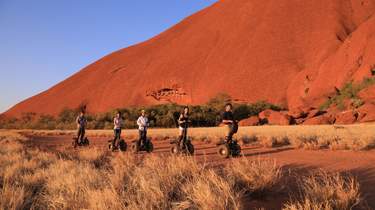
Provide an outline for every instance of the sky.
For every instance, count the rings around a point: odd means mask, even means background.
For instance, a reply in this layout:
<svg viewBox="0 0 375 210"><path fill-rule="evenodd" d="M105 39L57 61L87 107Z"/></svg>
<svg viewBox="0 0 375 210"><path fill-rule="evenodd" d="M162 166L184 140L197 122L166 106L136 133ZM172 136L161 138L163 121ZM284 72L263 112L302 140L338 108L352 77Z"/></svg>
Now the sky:
<svg viewBox="0 0 375 210"><path fill-rule="evenodd" d="M164 31L179 22L186 17L212 4L218 0L99 0L10 0L0 0L0 114L17 103L49 88L77 72L84 67L104 56L114 51L146 40Z"/></svg>

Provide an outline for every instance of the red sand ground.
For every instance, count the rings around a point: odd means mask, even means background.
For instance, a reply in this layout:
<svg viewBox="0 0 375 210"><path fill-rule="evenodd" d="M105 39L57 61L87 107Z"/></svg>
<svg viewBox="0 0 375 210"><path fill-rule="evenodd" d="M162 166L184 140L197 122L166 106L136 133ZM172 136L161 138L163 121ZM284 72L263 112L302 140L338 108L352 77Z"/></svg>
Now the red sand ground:
<svg viewBox="0 0 375 210"><path fill-rule="evenodd" d="M375 0L316 0L312 1L290 0L266 0L262 1L238 0L223 0L187 18L172 28L145 42L113 53L86 67L76 74L46 91L18 104L6 112L6 116L18 116L24 112L48 113L56 116L64 107L75 108L84 103L90 112L104 112L114 108L135 105L145 105L172 102L191 104L203 103L220 92L226 92L239 101L253 102L263 100L283 105L291 109L297 109L320 105L334 91L334 87L339 87L351 79L360 80L365 76L370 76L370 70L375 67Z"/></svg>
<svg viewBox="0 0 375 210"><path fill-rule="evenodd" d="M274 148L268 149L255 146L242 146L244 156L251 158L266 158L275 159L279 165L284 168L285 183L287 183L284 189L278 192L273 192L265 198L261 200L246 198L245 207L250 209L263 207L266 209L281 209L282 204L289 200L290 195L298 195L295 185L295 177L320 169L349 173L357 177L360 183L362 195L371 209L375 208L375 194L374 190L375 182L375 151L356 152L352 151L336 151L324 150L314 151L298 150L288 147ZM71 146L71 136L51 136L49 137L34 137L28 142L29 146L34 146L46 151L73 150ZM196 152L195 156L200 161L205 161L209 164L224 164L229 160L222 158L216 154L216 147L214 143L192 142L195 146ZM154 153L159 154L169 154L170 141L153 141L155 148ZM101 147L106 149L107 143L107 138L94 138L90 138L91 143L91 147ZM119 155L116 151L113 155Z"/></svg>

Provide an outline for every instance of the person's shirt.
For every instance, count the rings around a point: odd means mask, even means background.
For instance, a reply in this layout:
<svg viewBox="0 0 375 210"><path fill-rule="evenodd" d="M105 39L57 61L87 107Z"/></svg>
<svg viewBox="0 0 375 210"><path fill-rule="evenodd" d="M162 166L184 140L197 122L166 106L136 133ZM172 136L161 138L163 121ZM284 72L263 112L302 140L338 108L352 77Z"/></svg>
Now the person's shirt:
<svg viewBox="0 0 375 210"><path fill-rule="evenodd" d="M188 122L189 118L188 115L181 114L178 120L179 126L185 128L183 127L187 127L188 126Z"/></svg>
<svg viewBox="0 0 375 210"><path fill-rule="evenodd" d="M149 126L148 118L143 116L140 116L137 121L137 124L139 128L139 130L144 131L142 130L147 130L148 124Z"/></svg>
<svg viewBox="0 0 375 210"><path fill-rule="evenodd" d="M227 112L229 111L225 111L223 114L223 120L229 120L234 121L234 117L232 112L231 111ZM228 124L232 124L230 123L225 123Z"/></svg>
<svg viewBox="0 0 375 210"><path fill-rule="evenodd" d="M78 116L76 119L76 123L80 126L78 127L84 128L86 125L87 121L85 117L83 116Z"/></svg>
<svg viewBox="0 0 375 210"><path fill-rule="evenodd" d="M121 129L122 125L122 119L117 117L115 117L114 120L114 129Z"/></svg>

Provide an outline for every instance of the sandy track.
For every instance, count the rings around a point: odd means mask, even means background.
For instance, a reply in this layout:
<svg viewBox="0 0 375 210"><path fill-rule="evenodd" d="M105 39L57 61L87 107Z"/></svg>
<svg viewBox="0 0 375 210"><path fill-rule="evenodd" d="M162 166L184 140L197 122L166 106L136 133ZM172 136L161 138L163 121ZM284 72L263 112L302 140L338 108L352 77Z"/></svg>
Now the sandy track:
<svg viewBox="0 0 375 210"><path fill-rule="evenodd" d="M375 209L375 192L373 191L375 184L375 151L341 151L321 150L317 151L301 150L294 149L290 147L270 148L266 148L254 146L242 146L242 152L245 157L252 158L268 158L275 159L279 165L283 167L288 179L292 179L297 175L306 174L314 170L323 169L331 171L337 171L351 174L357 177L361 185L361 191L363 196L371 209ZM28 146L37 147L44 151L65 150L70 150L74 151L71 145L71 136L46 136L42 137L34 136L27 143ZM198 142L193 142L196 152L195 157L200 161L215 165L226 164L224 163L230 160L221 158L216 152L216 147L215 143ZM295 191L293 184L286 184L285 188L282 192L278 192L274 195L270 195L261 201L251 200L249 199L246 203L249 207L260 206L266 207L266 209L280 209L282 203L288 199L291 192ZM154 151L155 154L169 154L170 145L168 140L153 141L155 150ZM100 147L106 150L108 138L98 137L90 137L90 147ZM131 142L127 140L128 145ZM114 156L119 155L116 152Z"/></svg>

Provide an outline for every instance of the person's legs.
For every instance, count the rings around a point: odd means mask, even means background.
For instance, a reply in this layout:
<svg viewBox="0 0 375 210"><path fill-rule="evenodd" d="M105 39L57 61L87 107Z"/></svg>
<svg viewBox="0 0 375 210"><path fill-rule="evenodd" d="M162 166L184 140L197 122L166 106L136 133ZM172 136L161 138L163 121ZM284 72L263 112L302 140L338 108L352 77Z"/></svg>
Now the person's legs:
<svg viewBox="0 0 375 210"><path fill-rule="evenodd" d="M119 143L121 139L121 129L117 129L117 133L116 137L117 141L115 142L117 147L119 146Z"/></svg>
<svg viewBox="0 0 375 210"><path fill-rule="evenodd" d="M114 129L114 137L112 141L112 150L114 150L115 144L116 146L117 134L117 129Z"/></svg>
<svg viewBox="0 0 375 210"><path fill-rule="evenodd" d="M85 135L85 128L80 128L82 129L81 134L81 138L80 142L83 143Z"/></svg>
<svg viewBox="0 0 375 210"><path fill-rule="evenodd" d="M84 128L80 127L78 130L77 141L77 143L80 143L78 144L82 143L84 138L85 132Z"/></svg>
<svg viewBox="0 0 375 210"><path fill-rule="evenodd" d="M178 145L181 146L181 143L183 139L183 128L181 127L179 127L179 132L178 141Z"/></svg>
<svg viewBox="0 0 375 210"><path fill-rule="evenodd" d="M139 130L139 136L138 145L140 148L142 141L143 135L143 131L141 130Z"/></svg>
<svg viewBox="0 0 375 210"><path fill-rule="evenodd" d="M232 126L230 125L226 125L226 129L227 129L226 133L226 137L225 138L228 144L232 139L232 134L233 136L232 131Z"/></svg>
<svg viewBox="0 0 375 210"><path fill-rule="evenodd" d="M81 132L81 128L78 128L77 131L77 136L76 143L79 144L80 140Z"/></svg>
<svg viewBox="0 0 375 210"><path fill-rule="evenodd" d="M187 128L184 128L182 133L182 137L183 147L187 146L186 145L187 139Z"/></svg>
<svg viewBox="0 0 375 210"><path fill-rule="evenodd" d="M142 137L143 141L143 143L142 141L143 145L146 145L147 137L147 132L145 129L143 132L143 139Z"/></svg>

